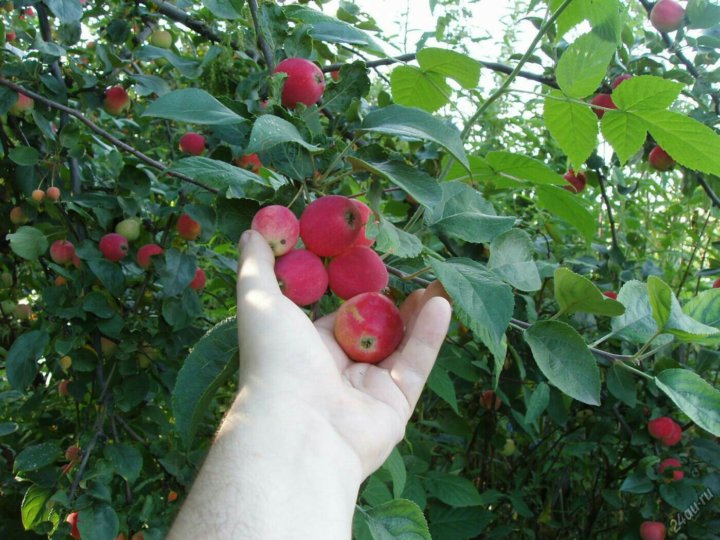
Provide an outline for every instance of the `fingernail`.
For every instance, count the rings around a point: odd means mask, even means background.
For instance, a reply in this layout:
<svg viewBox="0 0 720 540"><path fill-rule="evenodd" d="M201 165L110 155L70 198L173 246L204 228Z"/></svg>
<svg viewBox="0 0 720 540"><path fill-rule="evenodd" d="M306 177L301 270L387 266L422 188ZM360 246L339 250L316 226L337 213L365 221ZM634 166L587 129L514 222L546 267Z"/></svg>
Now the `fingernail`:
<svg viewBox="0 0 720 540"><path fill-rule="evenodd" d="M250 230L245 230L247 231L243 232L240 238L239 243L239 247L241 250L244 249L250 238L251 232Z"/></svg>

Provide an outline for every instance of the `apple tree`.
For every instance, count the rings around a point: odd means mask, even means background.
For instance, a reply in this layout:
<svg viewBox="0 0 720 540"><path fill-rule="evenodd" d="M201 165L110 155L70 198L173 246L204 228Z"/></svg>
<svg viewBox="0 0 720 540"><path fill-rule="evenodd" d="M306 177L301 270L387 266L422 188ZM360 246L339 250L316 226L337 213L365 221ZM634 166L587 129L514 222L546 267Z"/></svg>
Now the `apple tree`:
<svg viewBox="0 0 720 540"><path fill-rule="evenodd" d="M18 0L2 4L0 93L0 536L7 538L163 539L237 390L238 348L234 317L237 241L261 207L282 204L298 216L316 198L334 193L362 201L372 209L366 228L391 277L386 293L395 302L438 279L454 306L452 328L404 439L361 490L353 527L357 539L584 538L714 538L720 505L720 279L717 230L720 194L720 7L713 1L552 0L512 2L497 58L480 57L473 2L430 0L437 27L401 53L389 55L376 18L352 2L247 0L166 1ZM339 301L327 294L307 309L310 318L338 309ZM521 27L533 33L523 44L515 31Z"/></svg>

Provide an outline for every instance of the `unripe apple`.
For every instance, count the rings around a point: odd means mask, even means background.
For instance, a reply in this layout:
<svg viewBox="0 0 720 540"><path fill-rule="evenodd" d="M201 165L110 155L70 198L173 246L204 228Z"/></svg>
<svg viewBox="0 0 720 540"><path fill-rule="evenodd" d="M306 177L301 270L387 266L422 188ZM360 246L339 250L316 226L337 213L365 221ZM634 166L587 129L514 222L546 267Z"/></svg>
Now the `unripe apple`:
<svg viewBox="0 0 720 540"><path fill-rule="evenodd" d="M196 156L201 155L205 149L205 137L200 134L192 132L188 132L181 137L179 141L179 147L181 151Z"/></svg>
<svg viewBox="0 0 720 540"><path fill-rule="evenodd" d="M127 255L129 248L127 239L119 233L108 233L101 238L98 246L104 257L109 260L117 262L123 259Z"/></svg>
<svg viewBox="0 0 720 540"><path fill-rule="evenodd" d="M302 103L308 106L315 104L321 99L325 88L325 79L324 75L318 66L308 60L301 58L289 58L280 62L275 69L273 73L287 73L282 92L282 105L289 108L294 108L298 103Z"/></svg>
<svg viewBox="0 0 720 540"><path fill-rule="evenodd" d="M274 268L275 274L283 294L298 305L305 306L317 302L323 295L327 289L328 283L328 276L322 261L318 256L311 252L303 249L291 251L277 259Z"/></svg>
<svg viewBox="0 0 720 540"><path fill-rule="evenodd" d="M72 445L67 448L65 452L65 458L70 462L77 462L80 460L82 453L80 448L76 445Z"/></svg>
<svg viewBox="0 0 720 540"><path fill-rule="evenodd" d="M172 44L172 34L166 30L159 29L152 32L150 36L150 44L157 47L165 49L169 49Z"/></svg>
<svg viewBox="0 0 720 540"><path fill-rule="evenodd" d="M576 193L582 192L585 188L587 183L587 179L585 173L575 173L573 169L571 169L562 176L570 185L563 186L563 188L571 192Z"/></svg>
<svg viewBox="0 0 720 540"><path fill-rule="evenodd" d="M358 362L377 363L386 358L396 350L404 337L404 325L400 312L391 300L381 294L372 292L358 295L347 301L337 310L334 328L334 335L338 343L350 359Z"/></svg>
<svg viewBox="0 0 720 540"><path fill-rule="evenodd" d="M179 235L186 240L191 241L196 239L201 233L201 224L187 214L182 214L178 220L177 225L177 230Z"/></svg>
<svg viewBox="0 0 720 540"><path fill-rule="evenodd" d="M617 300L618 295L617 292L613 291L604 291L602 294L605 296L614 300Z"/></svg>
<svg viewBox="0 0 720 540"><path fill-rule="evenodd" d="M59 361L59 364L63 371L67 371L72 365L72 359L71 357L66 355L66 356L61 357Z"/></svg>
<svg viewBox="0 0 720 540"><path fill-rule="evenodd" d="M152 263L152 256L162 255L164 252L163 248L156 244L147 244L139 248L137 254L137 262L140 267L144 269L149 268Z"/></svg>
<svg viewBox="0 0 720 540"><path fill-rule="evenodd" d="M8 315L9 315L13 314L16 306L15 302L11 300L4 300L0 302L0 310L1 308L3 314Z"/></svg>
<svg viewBox="0 0 720 540"><path fill-rule="evenodd" d="M250 154L244 155L235 161L238 167L248 170L254 173L258 173L261 167L263 166L261 162L257 153Z"/></svg>
<svg viewBox="0 0 720 540"><path fill-rule="evenodd" d="M50 246L50 258L57 264L64 265L68 265L72 263L72 260L75 255L75 247L69 240L57 240Z"/></svg>
<svg viewBox="0 0 720 540"><path fill-rule="evenodd" d="M681 480L684 476L684 472L681 470L682 464L677 458L668 458L660 462L658 472L662 475L666 469L672 469L672 478L666 478L665 481L668 482L672 482Z"/></svg>
<svg viewBox="0 0 720 540"><path fill-rule="evenodd" d="M67 397L69 394L68 386L70 381L66 379L62 380L58 383L58 393L60 397Z"/></svg>
<svg viewBox="0 0 720 540"><path fill-rule="evenodd" d="M76 540L81 540L81 536L77 524L78 524L79 516L78 512L73 512L67 516L65 521L71 525L71 530L70 535Z"/></svg>
<svg viewBox="0 0 720 540"><path fill-rule="evenodd" d="M666 530L665 525L661 522L646 521L641 524L640 531L640 536L642 540L665 540L666 534Z"/></svg>
<svg viewBox="0 0 720 540"><path fill-rule="evenodd" d="M350 199L359 212L362 226L359 234L354 243L354 245L366 246L369 247L373 245L375 241L375 238L368 238L366 234L366 226L372 214L372 209L364 203L355 199Z"/></svg>
<svg viewBox="0 0 720 540"><path fill-rule="evenodd" d="M659 146L655 146L650 152L648 156L648 164L655 169L662 172L667 171L673 168L675 164L675 162L672 157Z"/></svg>
<svg viewBox="0 0 720 540"><path fill-rule="evenodd" d="M113 86L105 91L104 107L107 113L114 115L118 115L130 106L130 99L126 90L121 86Z"/></svg>
<svg viewBox="0 0 720 540"><path fill-rule="evenodd" d="M513 439L508 438L500 452L502 456L508 457L514 454L516 447L515 443Z"/></svg>
<svg viewBox="0 0 720 540"><path fill-rule="evenodd" d="M276 257L284 255L293 249L297 243L299 236L299 231L300 227L298 218L287 207L280 205L271 205L261 209L255 214L250 227L261 234L269 244Z"/></svg>
<svg viewBox="0 0 720 540"><path fill-rule="evenodd" d="M191 282L190 281L189 287L194 290L200 290L204 288L206 283L206 274L201 268L197 268L196 271L195 276Z"/></svg>
<svg viewBox="0 0 720 540"><path fill-rule="evenodd" d="M653 7L650 14L650 22L658 31L667 33L679 29L683 23L685 15L685 10L680 4L673 0L660 0Z"/></svg>
<svg viewBox="0 0 720 540"><path fill-rule="evenodd" d="M39 203L43 201L45 197L45 191L41 189L36 189L32 191L31 197L34 201Z"/></svg>
<svg viewBox="0 0 720 540"><path fill-rule="evenodd" d="M114 341L104 336L100 336L100 341L101 351L104 357L108 358L113 356L117 348L117 343Z"/></svg>
<svg viewBox="0 0 720 540"><path fill-rule="evenodd" d="M13 283L13 279L12 275L8 272L3 272L0 276L0 285L4 288L8 288L12 287Z"/></svg>
<svg viewBox="0 0 720 540"><path fill-rule="evenodd" d="M720 288L720 277L713 282L712 288Z"/></svg>
<svg viewBox="0 0 720 540"><path fill-rule="evenodd" d="M379 255L369 247L363 246L352 246L331 260L327 268L330 290L341 299L347 300L359 294L369 292L379 292L388 285L389 277L387 269Z"/></svg>
<svg viewBox="0 0 720 540"><path fill-rule="evenodd" d="M617 109L617 107L614 103L612 99L610 94L599 93L591 100L590 104L601 108L597 108L593 107L593 111L597 116L600 120L603 117L606 111L605 109Z"/></svg>
<svg viewBox="0 0 720 540"><path fill-rule="evenodd" d="M29 320L32 316L32 307L28 304L17 304L14 309L13 314L16 319L21 320Z"/></svg>
<svg viewBox="0 0 720 540"><path fill-rule="evenodd" d="M131 242L139 238L141 231L141 221L137 218L128 218L118 223L115 228L115 232L121 235Z"/></svg>
<svg viewBox="0 0 720 540"><path fill-rule="evenodd" d="M64 286L68 283L68 280L63 276L56 276L54 280L54 282L55 286L59 287Z"/></svg>
<svg viewBox="0 0 720 540"><path fill-rule="evenodd" d="M493 409L498 410L502 406L502 401L496 394L493 390L487 390L482 393L480 400L480 404L484 409L489 410Z"/></svg>
<svg viewBox="0 0 720 540"><path fill-rule="evenodd" d="M19 116L27 112L31 111L34 107L34 100L24 94L19 93L16 102L11 106L9 110L10 114L15 116Z"/></svg>
<svg viewBox="0 0 720 540"><path fill-rule="evenodd" d="M21 207L17 206L12 208L9 215L11 223L17 225L21 225L27 222L28 218L23 211Z"/></svg>
<svg viewBox="0 0 720 540"><path fill-rule="evenodd" d="M300 234L307 249L319 256L326 257L331 257L339 254L353 244L359 235L362 223L359 211L349 198L336 195L331 195L316 199L307 206L300 219Z"/></svg>
<svg viewBox="0 0 720 540"><path fill-rule="evenodd" d="M52 186L47 189L47 190L46 194L49 199L53 201L57 201L60 199L61 193L60 189L56 186Z"/></svg>

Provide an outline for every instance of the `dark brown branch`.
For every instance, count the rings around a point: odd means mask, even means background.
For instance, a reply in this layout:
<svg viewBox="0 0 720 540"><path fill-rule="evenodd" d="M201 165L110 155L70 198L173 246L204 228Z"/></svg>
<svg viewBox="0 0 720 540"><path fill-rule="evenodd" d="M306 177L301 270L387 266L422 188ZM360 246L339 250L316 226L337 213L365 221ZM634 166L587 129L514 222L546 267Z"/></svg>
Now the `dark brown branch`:
<svg viewBox="0 0 720 540"><path fill-rule="evenodd" d="M248 0L248 5L250 10L256 37L256 41L258 46L262 52L269 73L273 72L275 66L273 53L262 32L260 21L258 15L258 7L257 0Z"/></svg>
<svg viewBox="0 0 720 540"><path fill-rule="evenodd" d="M720 199L704 178L700 175L697 175L697 180L700 185L706 193L715 207L720 207Z"/></svg>
<svg viewBox="0 0 720 540"><path fill-rule="evenodd" d="M12 89L48 106L67 113L83 123L96 133L120 149L125 151L133 155L143 162L153 167L162 171L163 173L202 188L215 194L220 192L216 189L205 185L184 174L168 170L168 166L150 157L101 128L85 117L81 112L77 110L54 101L14 83L0 76L0 85Z"/></svg>

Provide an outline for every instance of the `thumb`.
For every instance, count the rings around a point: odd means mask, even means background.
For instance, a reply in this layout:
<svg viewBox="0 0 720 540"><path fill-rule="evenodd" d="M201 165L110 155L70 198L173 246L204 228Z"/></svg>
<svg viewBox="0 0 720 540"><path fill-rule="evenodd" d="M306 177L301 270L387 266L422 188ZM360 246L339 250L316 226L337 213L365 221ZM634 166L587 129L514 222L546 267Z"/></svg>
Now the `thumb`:
<svg viewBox="0 0 720 540"><path fill-rule="evenodd" d="M249 230L243 233L239 243L240 254L238 268L237 291L239 304L253 291L274 295L282 294L275 276L274 269L275 257L267 241L257 231Z"/></svg>

